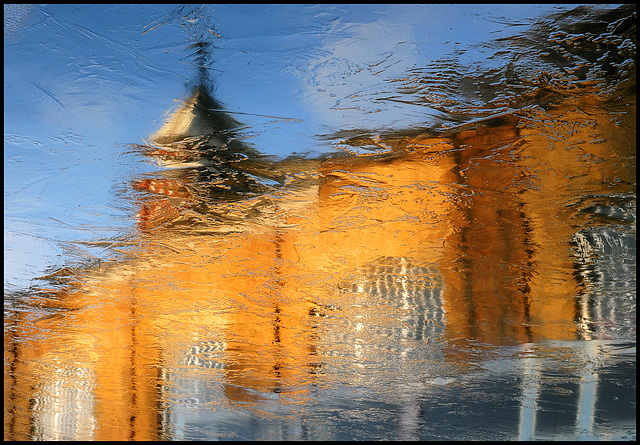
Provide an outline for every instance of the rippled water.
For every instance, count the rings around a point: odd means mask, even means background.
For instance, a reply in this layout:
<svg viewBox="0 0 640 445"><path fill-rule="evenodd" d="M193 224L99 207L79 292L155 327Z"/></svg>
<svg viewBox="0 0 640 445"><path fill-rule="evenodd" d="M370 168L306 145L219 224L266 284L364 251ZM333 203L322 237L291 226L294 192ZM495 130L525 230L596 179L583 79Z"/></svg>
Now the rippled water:
<svg viewBox="0 0 640 445"><path fill-rule="evenodd" d="M635 6L492 5L218 5L214 6L124 5L5 5L5 217L4 384L5 440L406 439L605 439L636 439L636 179Z"/></svg>

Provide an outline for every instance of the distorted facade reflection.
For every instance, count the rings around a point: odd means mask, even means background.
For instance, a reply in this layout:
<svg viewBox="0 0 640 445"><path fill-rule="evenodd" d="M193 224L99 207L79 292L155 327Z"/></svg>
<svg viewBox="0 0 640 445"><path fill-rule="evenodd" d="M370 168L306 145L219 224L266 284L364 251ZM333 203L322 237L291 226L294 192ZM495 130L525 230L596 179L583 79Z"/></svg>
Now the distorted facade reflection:
<svg viewBox="0 0 640 445"><path fill-rule="evenodd" d="M361 136L341 141L342 146L383 145L385 150L376 154L276 159L263 156L242 138L242 124L216 100L202 72L187 98L140 151L167 168L134 180L132 194L139 203L139 244L126 259L86 270L62 271L48 278L62 290L43 289L24 297L23 305L44 307L51 315L32 318L27 310L5 313L5 438L53 440L151 440L180 437L180 425L191 420L190 408L265 410L269 404L302 405L315 398L317 389L340 382L358 388L380 380L375 389L404 407L398 418L402 438L419 439L425 411L414 392L436 394L461 376L477 374L502 346L524 357L511 391L517 408L504 415L512 437L527 439L572 433L554 426L548 409L561 389L573 393L562 414L575 431L593 431L598 401L605 397L589 352L597 340L635 336L635 322L628 321L636 300L623 291L609 302L595 291L601 271L616 271L616 266L598 266L601 261L625 264L623 256L635 247L635 235L611 227L636 217L628 194L636 172L621 160L635 156L635 98L617 124L610 119L611 105L597 98L576 105L572 99L545 108L533 107L440 131L422 129ZM587 340L584 354L569 352L562 358L550 345L578 345ZM607 224L592 225L593 218L607 218ZM613 325L627 330L612 336ZM389 380L379 378L384 372L397 377ZM632 271L621 266L620 273L628 277ZM572 368L564 374L555 370L563 366Z"/></svg>

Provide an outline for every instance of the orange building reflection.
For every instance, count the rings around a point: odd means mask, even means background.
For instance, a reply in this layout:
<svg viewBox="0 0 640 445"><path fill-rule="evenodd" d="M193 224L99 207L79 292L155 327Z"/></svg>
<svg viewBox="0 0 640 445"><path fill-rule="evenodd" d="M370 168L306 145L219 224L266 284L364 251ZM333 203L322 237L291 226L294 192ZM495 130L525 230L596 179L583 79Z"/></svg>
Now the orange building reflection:
<svg viewBox="0 0 640 445"><path fill-rule="evenodd" d="M561 148L550 149L548 140L535 124L543 117L548 125L587 121L579 111L571 108L493 119L439 137L426 132L385 137L389 152L373 156L346 156L320 160L268 162L233 144L229 117L221 128L207 127L206 122L221 120L221 112L204 116L198 110L199 90L155 138L154 155L176 157L193 148L192 138L203 132L227 132L215 141L230 157L221 160L236 169L224 185L230 191L242 172L286 179L279 189L216 201L187 173L138 183L138 189L157 195L141 205L141 244L128 260L74 273L67 277L65 291L33 293L24 302L41 308L49 315L33 318L28 310L5 314L5 411L5 438L148 440L161 439L162 413L167 404L165 372L185 364L185 351L191 351L189 359L211 364L211 369L193 366L193 372L210 372L221 380L225 403L257 404L274 393L283 397L304 398L310 384L321 379L319 345L331 348L331 339L317 336L325 314L337 317L355 295L341 283L357 281L359 272L383 258L407 259L422 265L435 265L442 278L441 301L445 313L444 338L449 348L445 359L465 361L464 346L469 340L494 345L580 338L581 283L576 279L570 241L585 219L573 201L591 190L597 191L602 177L619 176L621 184L634 182L635 173L610 161L625 144L577 142L592 140L594 131L614 131L604 114L588 116L592 126L577 126ZM604 161L587 170L576 149ZM212 222L194 210L201 204L220 218ZM199 223L196 228L180 223L185 219ZM55 425L62 425L55 436L50 435Z"/></svg>

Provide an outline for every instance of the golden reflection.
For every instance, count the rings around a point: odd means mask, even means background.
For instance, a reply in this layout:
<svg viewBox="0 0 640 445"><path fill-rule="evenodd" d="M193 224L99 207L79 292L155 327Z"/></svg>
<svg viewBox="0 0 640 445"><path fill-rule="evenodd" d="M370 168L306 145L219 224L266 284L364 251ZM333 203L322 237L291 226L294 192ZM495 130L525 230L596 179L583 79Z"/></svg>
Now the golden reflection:
<svg viewBox="0 0 640 445"><path fill-rule="evenodd" d="M428 133L386 136L385 143L391 149L385 154L268 163L234 140L235 121L220 111L209 113L212 99L199 89L153 138L152 155L186 159L186 166L174 176L137 182L137 188L157 195L142 205L140 247L125 261L73 273L64 291L33 293L24 303L45 308L48 315L35 318L26 310L5 315L5 389L5 438L52 438L45 432L62 423L57 439L152 440L160 438L163 409L169 402L164 389L172 385L164 375L169 368L184 373L207 371L221 385L224 403L258 404L272 394L291 398L304 397L312 383L322 380L320 345L330 350L332 339L317 335L326 315L353 314L355 293L343 284L372 279L362 272L383 259L397 259L436 269L441 278L440 303L444 310L445 360L465 362L464 344L471 340L493 345L579 338L581 283L576 279L570 241L585 219L576 200L601 190L603 181L618 177L608 191L623 191L635 181L635 172L616 161L632 153L629 145L619 139L603 105L594 105L588 114L573 106L500 118L439 136ZM250 187L241 182L247 172L271 178L284 178L282 187L260 192L259 181ZM194 176L192 169L205 164L194 148L219 152L218 165ZM222 191L211 192L203 183L215 170ZM566 135L554 146L547 135L552 133ZM378 319L386 324L400 323L392 317ZM400 276L388 286L405 286ZM624 117L635 120L635 110Z"/></svg>

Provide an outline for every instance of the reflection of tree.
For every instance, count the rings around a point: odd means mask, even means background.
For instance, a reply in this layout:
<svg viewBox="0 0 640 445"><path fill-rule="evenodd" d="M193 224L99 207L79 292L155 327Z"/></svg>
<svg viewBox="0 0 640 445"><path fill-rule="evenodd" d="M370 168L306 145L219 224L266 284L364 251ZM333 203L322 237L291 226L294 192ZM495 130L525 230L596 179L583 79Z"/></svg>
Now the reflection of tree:
<svg viewBox="0 0 640 445"><path fill-rule="evenodd" d="M406 77L395 80L397 86L395 94L386 93L383 99L425 106L442 112L447 125L454 125L475 118L491 116L501 110L518 110L528 107L556 105L563 103L573 95L591 94L606 97L619 83L635 78L635 5L625 5L612 9L591 5L581 6L543 18L526 31L512 37L484 42L465 51L477 51L476 60L462 64L460 57L446 56L425 66L411 69Z"/></svg>

